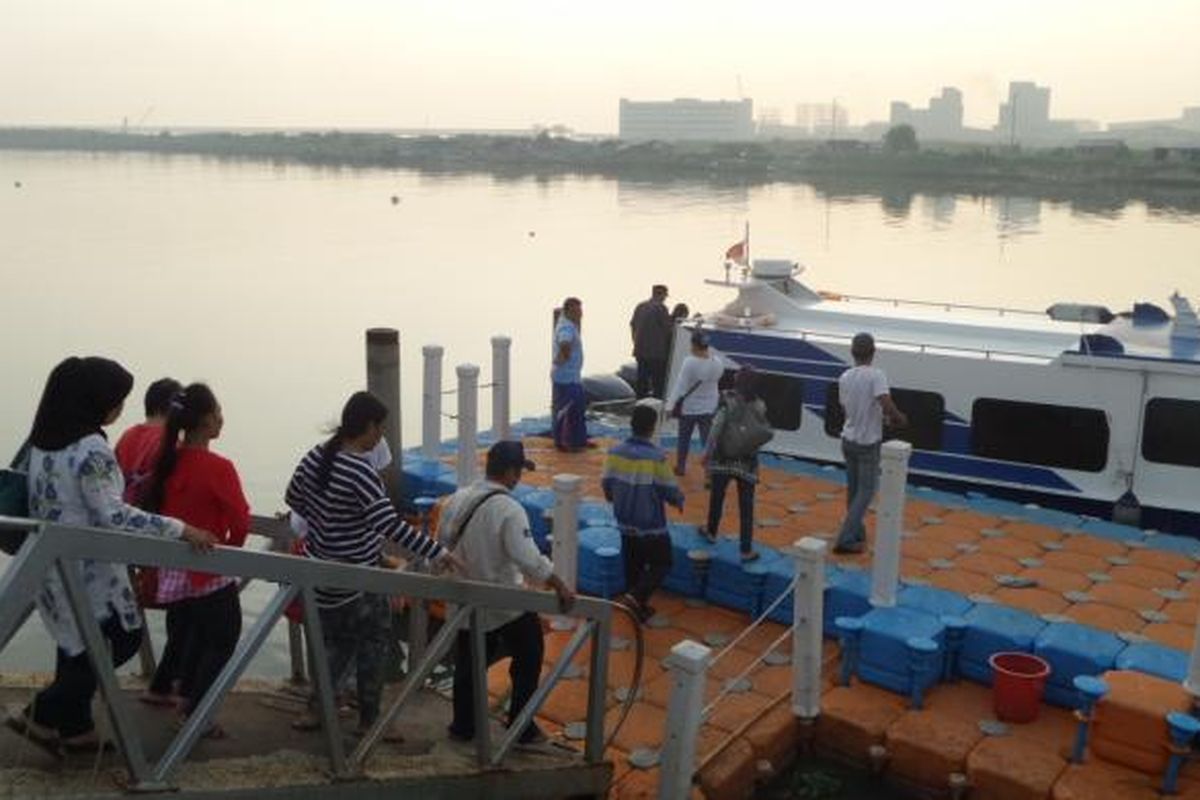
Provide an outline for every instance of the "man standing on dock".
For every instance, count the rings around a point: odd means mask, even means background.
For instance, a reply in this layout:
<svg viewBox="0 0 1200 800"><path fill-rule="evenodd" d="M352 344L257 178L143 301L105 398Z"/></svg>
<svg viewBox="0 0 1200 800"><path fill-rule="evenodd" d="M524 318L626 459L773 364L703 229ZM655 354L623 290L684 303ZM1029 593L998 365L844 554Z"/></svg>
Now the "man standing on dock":
<svg viewBox="0 0 1200 800"><path fill-rule="evenodd" d="M896 406L891 397L886 376L882 370L872 365L875 352L874 338L868 333L859 333L852 339L851 352L855 366L845 371L838 380L839 398L845 417L841 435L847 480L847 513L834 548L835 554L860 553L865 550L866 534L863 518L878 486L884 416L895 427L907 426L907 417Z"/></svg>
<svg viewBox="0 0 1200 800"><path fill-rule="evenodd" d="M637 362L637 380L636 393L639 398L650 396L660 399L664 397L667 366L674 322L665 304L668 294L668 287L664 285L653 285L651 297L637 305L630 320L630 325L633 342L633 353Z"/></svg>
<svg viewBox="0 0 1200 800"><path fill-rule="evenodd" d="M553 387L552 404L552 427L555 446L560 451L574 452L585 448L588 444L585 413L586 407L586 398L582 385L583 351L581 337L582 304L579 298L567 297L555 326L553 363L551 373Z"/></svg>
<svg viewBox="0 0 1200 800"><path fill-rule="evenodd" d="M464 578L506 586L524 586L524 579L548 586L556 592L564 611L574 602L574 593L553 571L553 565L534 545L525 509L510 495L525 471L534 469L534 464L526 459L522 443L515 441L499 441L490 448L486 458L486 478L456 492L447 503L440 520L440 542L465 563ZM544 641L540 618L534 613L491 609L485 611L484 624L486 631L484 657L488 666L505 657L513 658L509 671L513 683L509 707L509 723L515 720L538 687L544 651ZM469 629L458 632L453 693L453 720L448 731L452 738L464 741L474 738L476 724L487 724L474 718L473 651ZM541 742L546 738L535 723L531 723L517 740L525 744Z"/></svg>
<svg viewBox="0 0 1200 800"><path fill-rule="evenodd" d="M683 510L684 496L678 487L664 451L652 441L658 418L657 409L638 404L632 411L630 438L610 449L603 468L602 485L605 498L612 503L614 515L621 532L621 544L626 580L625 603L644 623L655 615L648 601L671 568L672 552L665 511L666 503Z"/></svg>

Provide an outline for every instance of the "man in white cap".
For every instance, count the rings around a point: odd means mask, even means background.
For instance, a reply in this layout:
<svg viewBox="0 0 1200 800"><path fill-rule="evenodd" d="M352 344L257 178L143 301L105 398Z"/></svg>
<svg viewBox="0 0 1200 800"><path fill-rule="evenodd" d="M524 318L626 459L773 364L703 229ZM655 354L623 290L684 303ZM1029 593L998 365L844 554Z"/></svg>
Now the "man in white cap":
<svg viewBox="0 0 1200 800"><path fill-rule="evenodd" d="M485 478L456 492L445 505L439 526L441 543L464 563L463 578L509 586L524 586L527 581L545 585L555 591L564 610L571 606L576 595L553 571L553 565L534 545L526 512L511 494L525 471L536 468L526 457L522 443L514 441L499 441L488 450ZM489 609L484 612L486 662L489 666L502 658L511 657L510 675L513 682L508 719L511 725L538 687L545 643L540 618L535 613ZM453 720L448 730L452 738L465 741L474 738L476 722L474 716L473 651L469 629L458 633L453 693ZM524 745L546 740L538 725L530 723L517 740Z"/></svg>

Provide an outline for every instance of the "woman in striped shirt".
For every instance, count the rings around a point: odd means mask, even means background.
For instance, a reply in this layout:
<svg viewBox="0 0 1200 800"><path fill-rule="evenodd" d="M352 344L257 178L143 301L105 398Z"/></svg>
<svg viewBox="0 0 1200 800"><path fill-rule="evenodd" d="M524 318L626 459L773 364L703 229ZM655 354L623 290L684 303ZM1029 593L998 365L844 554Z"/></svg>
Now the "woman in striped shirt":
<svg viewBox="0 0 1200 800"><path fill-rule="evenodd" d="M366 566L379 566L385 540L396 542L414 559L429 559L439 566L455 564L453 556L435 541L404 521L390 502L380 478L366 456L380 440L388 410L378 398L362 390L351 396L342 410L341 423L330 439L308 451L297 468L286 491L286 504L309 523L304 546L307 557ZM319 588L315 591L331 676L339 677L353 660L358 665L356 678L361 730L367 730L379 714L389 621L387 598L344 589ZM298 728L316 727L312 714L296 722Z"/></svg>

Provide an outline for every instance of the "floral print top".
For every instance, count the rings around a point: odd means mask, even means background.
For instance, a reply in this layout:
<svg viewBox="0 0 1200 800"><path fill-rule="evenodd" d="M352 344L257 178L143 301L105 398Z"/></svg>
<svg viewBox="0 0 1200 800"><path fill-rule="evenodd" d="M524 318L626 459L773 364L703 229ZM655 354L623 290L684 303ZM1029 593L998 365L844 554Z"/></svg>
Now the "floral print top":
<svg viewBox="0 0 1200 800"><path fill-rule="evenodd" d="M180 538L183 530L183 522L142 511L122 500L124 481L120 467L106 439L98 433L88 435L58 451L43 451L35 447L30 450L29 479L30 516L38 519L69 525L111 528L167 538ZM82 566L85 585L96 620L103 622L116 613L122 626L128 632L139 628L141 623L136 600L130 584L126 565L83 559ZM46 575L36 603L44 624L66 655L75 656L85 651L85 645L72 617L66 594L57 570L50 570Z"/></svg>

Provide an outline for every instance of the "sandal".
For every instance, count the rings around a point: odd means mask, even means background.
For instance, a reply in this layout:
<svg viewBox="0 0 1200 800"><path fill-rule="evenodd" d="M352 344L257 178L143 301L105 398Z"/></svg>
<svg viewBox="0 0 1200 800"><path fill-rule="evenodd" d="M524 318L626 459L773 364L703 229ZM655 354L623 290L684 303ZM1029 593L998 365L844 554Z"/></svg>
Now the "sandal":
<svg viewBox="0 0 1200 800"><path fill-rule="evenodd" d="M25 740L41 749L55 758L61 759L64 755L59 736L57 732L30 720L27 709L14 714L9 711L4 722L5 726Z"/></svg>
<svg viewBox="0 0 1200 800"><path fill-rule="evenodd" d="M320 730L322 726L321 718L313 713L309 712L295 719L291 723L291 728L297 731L306 732L312 732Z"/></svg>
<svg viewBox="0 0 1200 800"><path fill-rule="evenodd" d="M138 695L138 700L144 704L156 707L178 707L182 700L178 695L170 694L162 694L148 690Z"/></svg>
<svg viewBox="0 0 1200 800"><path fill-rule="evenodd" d="M217 740L221 740L229 738L229 734L218 721L212 720L208 724L200 734L200 739ZM181 730L188 720L187 716L181 716L176 720L175 729L177 731Z"/></svg>
<svg viewBox="0 0 1200 800"><path fill-rule="evenodd" d="M70 737L61 737L60 742L62 749L68 753L79 754L97 754L115 749L115 745L112 740L100 738L94 730L89 732Z"/></svg>

